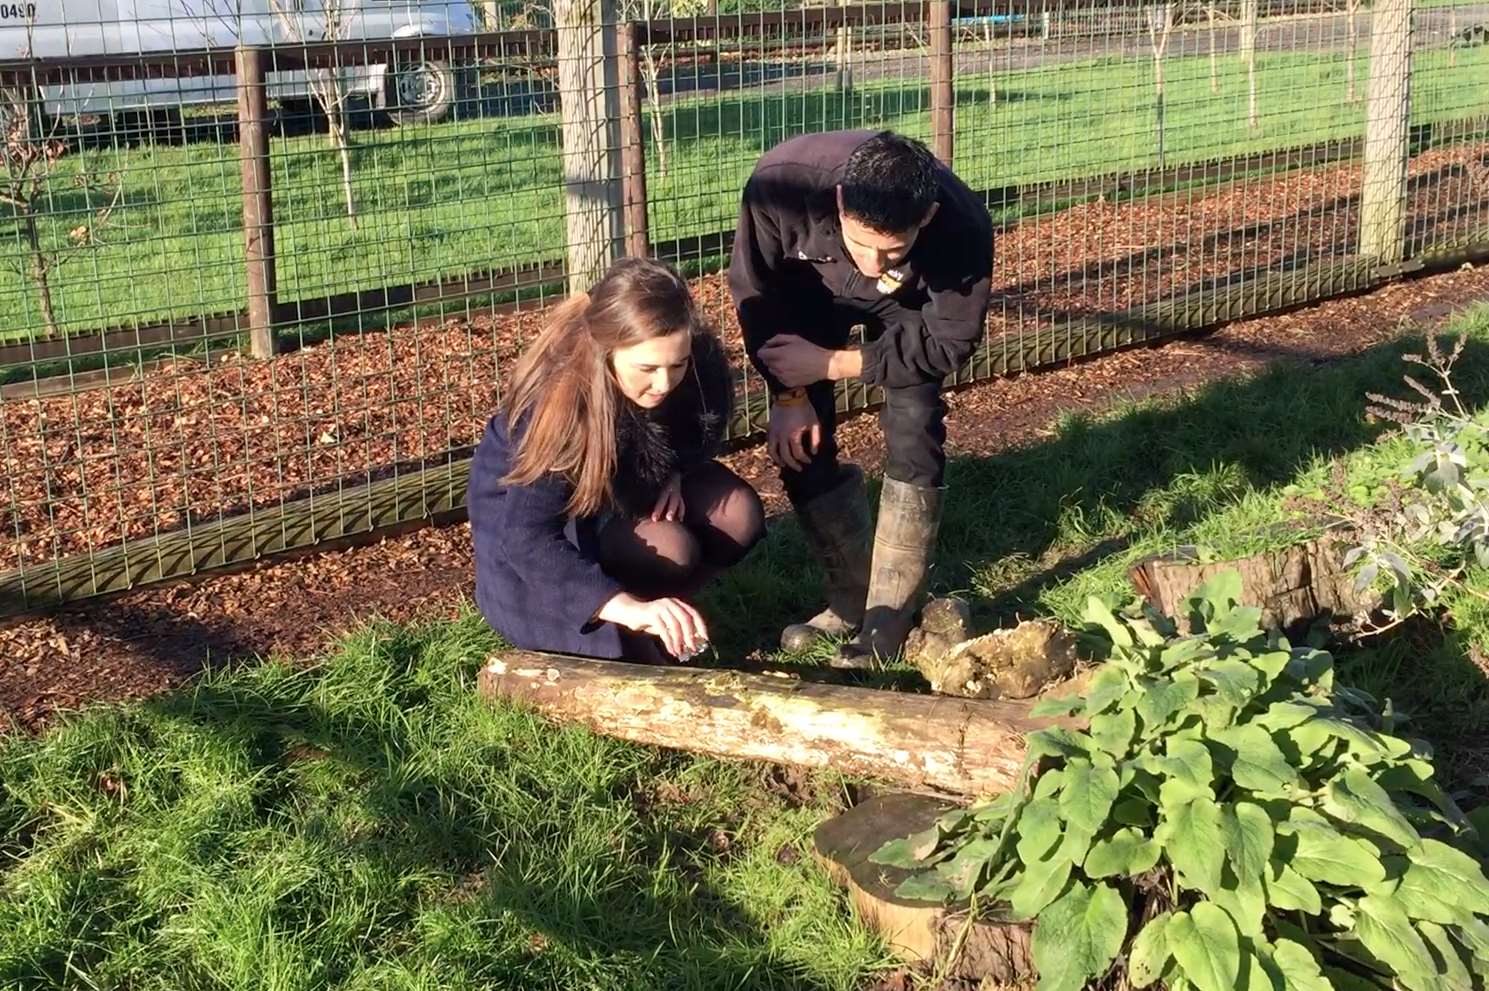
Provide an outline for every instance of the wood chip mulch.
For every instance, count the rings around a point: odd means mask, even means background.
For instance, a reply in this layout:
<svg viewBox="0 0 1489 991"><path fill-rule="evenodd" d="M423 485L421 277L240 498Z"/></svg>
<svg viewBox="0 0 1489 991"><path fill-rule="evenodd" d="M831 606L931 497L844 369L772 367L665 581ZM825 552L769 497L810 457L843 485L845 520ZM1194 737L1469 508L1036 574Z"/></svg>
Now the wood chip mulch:
<svg viewBox="0 0 1489 991"><path fill-rule="evenodd" d="M453 615L471 592L471 551L468 525L418 529L368 545L264 563L241 572L142 590L0 625L0 726L35 732L62 711L97 701L144 697L179 685L203 669L253 655L279 653L304 659L322 649L335 635L375 615L400 621ZM1283 315L1239 322L1212 333L1103 356L1071 366L977 385L953 394L948 422L951 449L957 456L987 456L1039 441L1063 412L1101 410L1128 398L1165 394L1260 370L1274 361L1323 363L1362 351L1411 329L1434 326L1467 305L1489 299L1489 265L1384 286L1368 294L1330 301ZM298 362L325 361L347 380L388 382L387 368L372 372L373 352L396 347L392 336L345 340L315 356L290 356L268 365L293 370ZM307 396L302 375L228 367L211 375L265 375L286 404L301 403L310 431L332 419ZM859 417L842 425L843 447L871 471L882 465L883 451L873 417ZM730 465L760 488L773 514L785 508L778 482L759 447L733 454ZM411 405L450 402L449 383L439 375L403 384L398 399ZM239 393L224 415L249 421L262 414ZM426 441L416 424L400 423L400 454ZM195 408L168 414L175 421L217 422ZM165 445L148 450L190 460L201 455ZM175 387L148 382L136 389L148 399L156 388L176 396ZM88 401L108 405L122 400L97 396ZM168 435L180 442L187 435L178 429ZM298 449L285 437L280 451Z"/></svg>

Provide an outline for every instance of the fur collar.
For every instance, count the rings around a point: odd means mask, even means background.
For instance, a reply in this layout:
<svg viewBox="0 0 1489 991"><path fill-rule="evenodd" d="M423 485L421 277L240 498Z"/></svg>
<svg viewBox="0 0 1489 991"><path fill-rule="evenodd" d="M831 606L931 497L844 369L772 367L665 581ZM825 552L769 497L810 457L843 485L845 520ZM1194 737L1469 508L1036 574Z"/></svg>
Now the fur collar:
<svg viewBox="0 0 1489 991"><path fill-rule="evenodd" d="M718 453L731 412L734 387L733 376L720 340L710 332L694 335L690 365L677 389L658 407L648 411L624 401L617 417L617 471L612 483L612 500L617 510L632 517L649 516L669 477L710 460Z"/></svg>

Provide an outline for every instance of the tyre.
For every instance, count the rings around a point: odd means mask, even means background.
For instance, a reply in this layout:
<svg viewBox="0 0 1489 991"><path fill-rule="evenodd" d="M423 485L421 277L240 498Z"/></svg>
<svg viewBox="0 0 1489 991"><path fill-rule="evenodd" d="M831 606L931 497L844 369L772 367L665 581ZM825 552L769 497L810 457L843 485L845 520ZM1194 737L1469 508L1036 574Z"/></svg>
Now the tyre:
<svg viewBox="0 0 1489 991"><path fill-rule="evenodd" d="M457 74L447 62L430 60L408 63L389 69L387 79L386 103L389 115L394 122L401 125L438 122L449 116L457 100Z"/></svg>

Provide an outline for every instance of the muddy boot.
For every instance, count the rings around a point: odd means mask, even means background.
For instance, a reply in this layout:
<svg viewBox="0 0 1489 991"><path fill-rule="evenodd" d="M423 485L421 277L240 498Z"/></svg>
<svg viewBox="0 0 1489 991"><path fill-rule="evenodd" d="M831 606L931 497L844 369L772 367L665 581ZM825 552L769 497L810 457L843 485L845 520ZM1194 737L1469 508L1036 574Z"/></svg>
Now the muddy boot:
<svg viewBox="0 0 1489 991"><path fill-rule="evenodd" d="M834 488L796 507L797 515L811 550L824 567L827 608L807 621L786 627L781 636L782 649L800 652L824 637L844 637L852 634L862 622L869 570L870 520L866 486L862 472L857 466L847 466L845 479Z"/></svg>
<svg viewBox="0 0 1489 991"><path fill-rule="evenodd" d="M919 607L940 522L944 489L916 486L886 477L883 484L863 626L853 642L843 645L831 663L835 668L868 668L876 658L887 659L899 653Z"/></svg>

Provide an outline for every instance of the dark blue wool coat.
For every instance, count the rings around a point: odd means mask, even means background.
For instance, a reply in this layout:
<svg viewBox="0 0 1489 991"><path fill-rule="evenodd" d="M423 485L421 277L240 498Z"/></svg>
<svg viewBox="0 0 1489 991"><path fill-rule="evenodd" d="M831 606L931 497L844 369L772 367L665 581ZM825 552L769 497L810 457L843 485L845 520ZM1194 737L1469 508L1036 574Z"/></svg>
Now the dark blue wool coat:
<svg viewBox="0 0 1489 991"><path fill-rule="evenodd" d="M597 558L600 517L569 519L564 511L574 489L567 479L553 474L525 487L503 483L514 462L522 424L514 430L500 411L488 423L473 460L467 496L474 548L477 604L490 625L518 648L602 658L623 657L620 628L592 620L597 610L625 588L602 569ZM716 455L729 417L734 379L718 339L702 333L694 337L691 366L676 390L655 410L643 410L623 400L617 427L617 475L612 481L612 512L635 518L649 515L670 475L696 467Z"/></svg>

